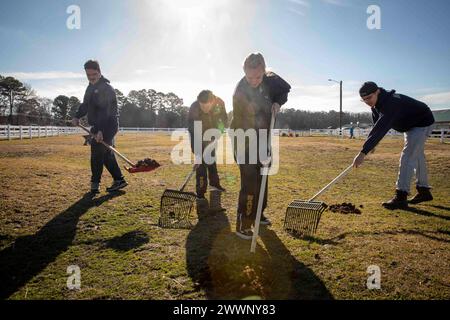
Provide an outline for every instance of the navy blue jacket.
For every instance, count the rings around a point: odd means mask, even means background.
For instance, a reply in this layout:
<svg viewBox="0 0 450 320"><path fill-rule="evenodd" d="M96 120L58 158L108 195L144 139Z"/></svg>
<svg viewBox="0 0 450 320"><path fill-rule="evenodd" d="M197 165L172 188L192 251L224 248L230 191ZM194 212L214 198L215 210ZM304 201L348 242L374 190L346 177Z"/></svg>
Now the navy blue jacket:
<svg viewBox="0 0 450 320"><path fill-rule="evenodd" d="M95 134L99 131L102 131L105 140L114 137L118 130L118 112L116 94L112 86L110 85L108 80L102 76L98 82L94 85L90 84L87 88L84 97L83 102L80 106L76 116L79 119L87 114L88 122L92 127L91 132Z"/></svg>
<svg viewBox="0 0 450 320"><path fill-rule="evenodd" d="M400 132L406 132L415 127L426 127L434 124L434 117L429 107L424 103L404 95L395 93L395 90L387 91L380 87L380 93L376 105L372 110L372 116L375 124L362 148L362 152L365 154L369 153L381 140L390 129L393 129Z"/></svg>
<svg viewBox="0 0 450 320"><path fill-rule="evenodd" d="M291 86L279 76L272 72L267 72L264 76L262 83L256 88L252 88L245 79L245 77L241 79L236 88L233 97L233 119L230 128L235 129L269 129L272 110L272 104L277 103L281 106L287 102L288 96Z"/></svg>

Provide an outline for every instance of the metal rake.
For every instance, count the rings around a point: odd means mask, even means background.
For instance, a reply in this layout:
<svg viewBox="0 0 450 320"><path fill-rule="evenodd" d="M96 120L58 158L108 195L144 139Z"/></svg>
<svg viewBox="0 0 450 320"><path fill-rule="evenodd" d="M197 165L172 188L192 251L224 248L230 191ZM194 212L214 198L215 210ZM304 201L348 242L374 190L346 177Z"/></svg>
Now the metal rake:
<svg viewBox="0 0 450 320"><path fill-rule="evenodd" d="M286 211L284 225L284 230L285 230L296 235L307 236L313 236L315 233L319 224L322 214L327 207L327 206L324 202L314 201L314 200L326 191L333 185L345 177L352 167L352 165L350 165L333 180L309 200L295 200L291 202Z"/></svg>

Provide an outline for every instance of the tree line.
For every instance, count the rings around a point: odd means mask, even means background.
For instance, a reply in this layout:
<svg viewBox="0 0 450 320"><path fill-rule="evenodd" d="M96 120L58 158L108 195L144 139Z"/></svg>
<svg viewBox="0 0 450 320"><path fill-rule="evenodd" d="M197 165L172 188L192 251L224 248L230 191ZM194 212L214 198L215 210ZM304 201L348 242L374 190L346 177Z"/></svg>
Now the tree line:
<svg viewBox="0 0 450 320"><path fill-rule="evenodd" d="M20 81L13 77L5 77L0 74L0 124L25 125L69 125L81 103L79 97L60 95L53 99L38 96L31 86ZM189 107L184 105L184 101L173 92L165 93L152 89L132 90L125 96L120 90L115 89L117 98L120 127L149 127L172 128L186 128ZM277 124L278 128L298 130L314 128L335 128L339 126L339 112L334 111L324 112L314 112L296 109L287 109L283 108L278 117ZM370 113L342 113L342 124L357 123L371 123ZM231 121L232 112L227 115Z"/></svg>

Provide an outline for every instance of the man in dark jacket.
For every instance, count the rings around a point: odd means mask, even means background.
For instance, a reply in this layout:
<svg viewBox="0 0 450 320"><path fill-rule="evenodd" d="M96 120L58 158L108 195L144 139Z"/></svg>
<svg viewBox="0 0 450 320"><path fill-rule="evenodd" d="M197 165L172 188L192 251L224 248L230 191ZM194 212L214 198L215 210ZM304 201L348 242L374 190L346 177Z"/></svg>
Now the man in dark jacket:
<svg viewBox="0 0 450 320"><path fill-rule="evenodd" d="M406 208L408 204L407 196L410 190L410 182L415 170L417 194L408 203L415 204L433 199L428 182L426 162L424 151L424 147L426 140L432 131L431 127L434 122L434 117L429 107L424 103L404 95L398 94L393 90L389 92L382 88L380 88L373 82L365 82L360 90L360 95L363 101L372 108L372 112L373 120L375 124L362 148L361 152L355 157L353 164L356 167L360 166L363 162L366 155L372 151L390 129L394 129L400 132L404 132L405 140L405 144L401 155L398 179L396 185L396 193L393 199L383 203L383 206L389 209Z"/></svg>
<svg viewBox="0 0 450 320"><path fill-rule="evenodd" d="M238 202L237 222L236 229L236 235L243 239L248 240L252 239L253 233L251 228L255 221L258 201L262 179L261 171L262 165L259 155L260 143L258 134L260 129L266 129L269 136L269 131L272 113L276 114L280 109L283 104L287 102L288 94L291 88L289 84L273 72L266 72L266 65L263 56L259 53L253 53L248 56L244 63L244 67L245 77L240 80L235 90L233 97L233 118L230 129L256 130L258 139L257 150L251 150L250 141L245 139L245 161L241 155L236 156L240 171L241 185ZM271 224L270 220L262 214L260 224L265 225ZM267 205L267 183L266 185L263 203L263 211ZM258 154L256 164L252 164L249 158L253 154ZM235 152L240 149L236 139L234 145ZM270 145L266 147L270 150Z"/></svg>
<svg viewBox="0 0 450 320"><path fill-rule="evenodd" d="M190 134L191 146L192 151L198 158L202 159L202 163L197 166L196 173L196 191L198 199L204 199L204 194L206 193L208 176L209 174L209 185L213 188L218 191L224 192L226 190L220 185L220 181L215 161L211 164L206 164L203 160L203 152L208 143L203 141L203 135L206 130L211 129L219 129L222 133L226 127L228 122L225 107L223 100L216 96L209 90L202 90L198 96L196 101L190 107L188 118L188 130ZM202 127L201 136L196 136L194 133L194 125L197 121ZM200 139L202 148L200 150L195 150L194 145L195 139ZM215 156L214 150L211 156Z"/></svg>
<svg viewBox="0 0 450 320"><path fill-rule="evenodd" d="M121 172L114 154L101 143L103 140L106 144L114 146L114 137L118 131L118 118L117 101L115 92L108 80L101 75L100 67L98 61L88 60L84 66L89 83L84 96L83 102L80 106L73 121L74 126L79 124L79 119L87 114L88 122L91 127L91 132L94 138L91 142L91 169L92 173L91 182L91 192L94 194L99 193L99 187L104 165L112 176L114 181L111 187L107 188L107 192L114 192L128 186Z"/></svg>

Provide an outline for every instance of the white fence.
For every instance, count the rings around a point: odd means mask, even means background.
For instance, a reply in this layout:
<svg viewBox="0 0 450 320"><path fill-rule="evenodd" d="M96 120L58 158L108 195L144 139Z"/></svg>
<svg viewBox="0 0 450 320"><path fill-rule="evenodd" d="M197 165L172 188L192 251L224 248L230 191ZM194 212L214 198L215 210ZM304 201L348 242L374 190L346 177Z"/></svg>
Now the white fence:
<svg viewBox="0 0 450 320"><path fill-rule="evenodd" d="M310 129L310 136L339 136L339 129ZM354 128L354 137L358 138L359 137L367 137L371 130L371 129ZM393 130L388 130L390 131L386 134L389 136L400 136L403 134ZM342 129L342 136L346 137L350 137L350 131L347 129Z"/></svg>
<svg viewBox="0 0 450 320"><path fill-rule="evenodd" d="M18 126L4 125L0 125L0 139L7 140L18 139L47 137L65 135L74 134L78 134L82 132L82 128L70 127L46 126Z"/></svg>
<svg viewBox="0 0 450 320"><path fill-rule="evenodd" d="M0 125L0 140L26 139L75 134L81 134L85 132L81 128L73 127L41 126L22 126ZM286 135L291 136L339 136L339 129L311 129L308 131L281 129L275 129L273 134L282 136ZM187 128L143 128L121 127L118 132L123 133L170 133L174 131L187 131ZM450 129L434 129L430 138L438 138L441 142L450 139ZM368 136L370 129L366 129L354 128L354 136L357 138L362 137L364 138ZM390 130L387 135L389 136L396 137L402 136L402 134L394 130ZM342 130L342 137L348 137L350 136L349 130Z"/></svg>
<svg viewBox="0 0 450 320"><path fill-rule="evenodd" d="M119 130L120 133L132 132L133 133L145 133L164 132L168 132L168 133L176 131L187 131L187 128L141 128L135 127L137 128L129 127L120 127Z"/></svg>
<svg viewBox="0 0 450 320"><path fill-rule="evenodd" d="M310 136L340 136L339 129L310 129ZM439 139L442 143L446 140L450 139L450 129L433 129L432 133L429 138L435 138ZM371 130L372 129L368 129L354 128L354 138L364 137L363 138L367 137ZM394 130L389 130L386 136L397 137L402 137L403 133L398 132ZM350 130L342 130L342 137L350 137Z"/></svg>
<svg viewBox="0 0 450 320"><path fill-rule="evenodd" d="M65 135L76 134L86 134L81 128L73 127L44 126L20 126L4 125L0 125L0 140L24 139L28 139L46 137ZM118 129L120 133L155 133L157 132L168 133L179 130L186 131L186 128L134 128L122 127Z"/></svg>

